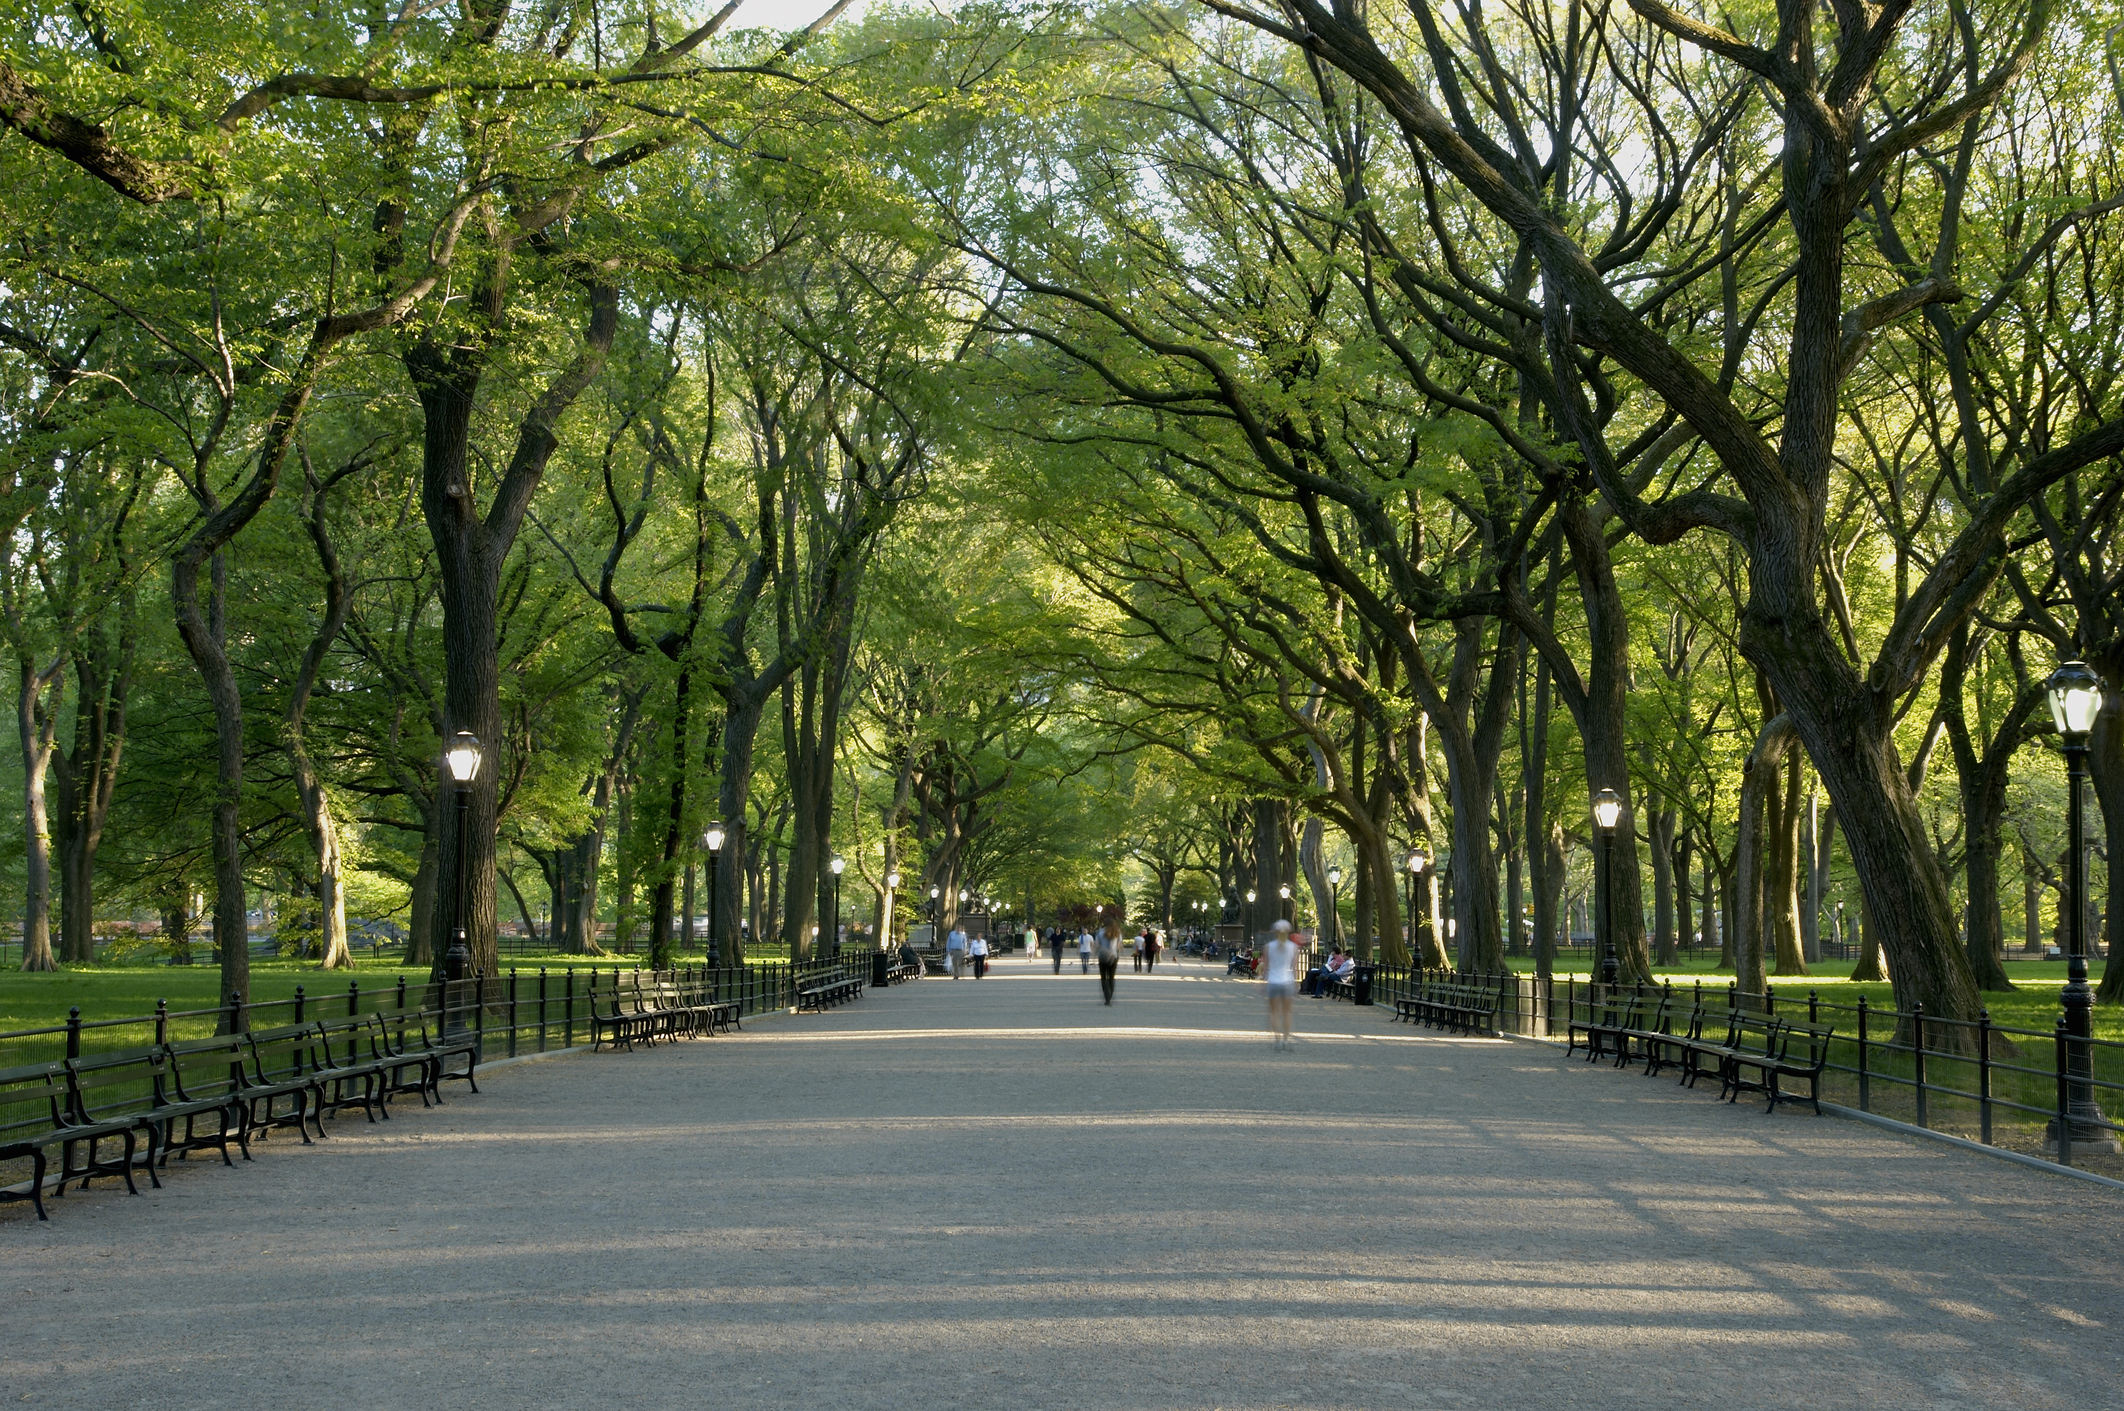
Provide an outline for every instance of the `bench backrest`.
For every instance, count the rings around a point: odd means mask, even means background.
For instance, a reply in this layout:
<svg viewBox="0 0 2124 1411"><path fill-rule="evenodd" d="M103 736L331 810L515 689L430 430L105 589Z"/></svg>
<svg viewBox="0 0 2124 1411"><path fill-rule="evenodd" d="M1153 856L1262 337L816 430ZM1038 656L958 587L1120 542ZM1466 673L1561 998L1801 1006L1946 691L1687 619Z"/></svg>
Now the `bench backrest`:
<svg viewBox="0 0 2124 1411"><path fill-rule="evenodd" d="M162 1088L169 1061L163 1048L114 1051L64 1061L70 1077L72 1116L77 1123L101 1123L152 1109Z"/></svg>
<svg viewBox="0 0 2124 1411"><path fill-rule="evenodd" d="M14 1142L38 1136L66 1122L70 1106L70 1092L64 1062L54 1061L0 1070L0 1149Z"/></svg>
<svg viewBox="0 0 2124 1411"><path fill-rule="evenodd" d="M1787 1025L1784 1059L1787 1064L1811 1069L1819 1069L1825 1066L1834 1033L1832 1029L1808 1025Z"/></svg>
<svg viewBox="0 0 2124 1411"><path fill-rule="evenodd" d="M369 1019L361 1016L343 1016L317 1020L315 1026L317 1038L315 1049L317 1066L321 1069L352 1067L360 1065L373 1055L372 1041L373 1027Z"/></svg>
<svg viewBox="0 0 2124 1411"><path fill-rule="evenodd" d="M320 1041L314 1024L305 1023L277 1026L263 1030L253 1030L246 1036L250 1059L250 1071L253 1081L260 1084L277 1084L309 1076L319 1066L313 1050Z"/></svg>
<svg viewBox="0 0 2124 1411"><path fill-rule="evenodd" d="M1779 1018L1749 1014L1741 1016L1736 1023L1736 1037L1731 1047L1742 1053L1771 1058L1779 1057L1786 1026Z"/></svg>
<svg viewBox="0 0 2124 1411"><path fill-rule="evenodd" d="M242 1088L247 1045L241 1035L220 1035L215 1037L175 1042L166 1045L170 1063L161 1095L163 1101L191 1102L234 1097Z"/></svg>

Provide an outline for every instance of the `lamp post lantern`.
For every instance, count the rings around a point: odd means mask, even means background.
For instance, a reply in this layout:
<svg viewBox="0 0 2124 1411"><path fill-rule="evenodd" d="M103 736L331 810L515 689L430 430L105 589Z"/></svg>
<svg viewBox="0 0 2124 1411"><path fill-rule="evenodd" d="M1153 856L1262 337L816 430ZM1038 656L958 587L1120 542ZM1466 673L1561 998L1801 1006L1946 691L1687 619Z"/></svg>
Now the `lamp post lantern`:
<svg viewBox="0 0 2124 1411"><path fill-rule="evenodd" d="M1342 877L1342 871L1339 866L1328 869L1327 877L1331 891L1332 936L1330 941L1338 951L1340 947L1339 886Z"/></svg>
<svg viewBox="0 0 2124 1411"><path fill-rule="evenodd" d="M931 906L931 924L929 941L931 950L942 946L942 938L939 933L940 921L941 891L940 886L932 885L929 895Z"/></svg>
<svg viewBox="0 0 2124 1411"><path fill-rule="evenodd" d="M1602 836L1601 914L1597 937L1600 949L1599 978L1604 985L1612 988L1617 979L1618 961L1615 951L1612 910L1613 876L1612 848L1614 830L1621 816L1622 800L1613 788L1602 788L1594 801L1594 814Z"/></svg>
<svg viewBox="0 0 2124 1411"><path fill-rule="evenodd" d="M471 787L479 772L483 755L480 743L470 731L459 731L445 755L446 767L454 783L455 855L452 938L445 957L445 979L452 982L464 980L471 960L465 920L466 882L466 840L469 829L469 806Z"/></svg>
<svg viewBox="0 0 2124 1411"><path fill-rule="evenodd" d="M1281 904L1279 908L1279 919L1287 921L1292 919L1290 915L1291 887L1287 884L1279 885L1279 896Z"/></svg>
<svg viewBox="0 0 2124 1411"><path fill-rule="evenodd" d="M1251 945L1255 932L1255 922L1254 909L1257 898L1257 890L1251 888L1245 893L1247 905L1246 918L1247 942Z"/></svg>
<svg viewBox="0 0 2124 1411"><path fill-rule="evenodd" d="M841 897L841 878L846 866L846 859L835 853L828 864L833 877L833 924L829 937L830 953L837 958L840 950Z"/></svg>
<svg viewBox="0 0 2124 1411"><path fill-rule="evenodd" d="M718 928L717 887L719 868L719 855L727 835L721 822L711 822L703 832L702 843L709 855L708 877L709 881L708 893L709 921L707 943L707 962L712 968L720 965Z"/></svg>
<svg viewBox="0 0 2124 1411"><path fill-rule="evenodd" d="M2104 681L2082 661L2062 664L2046 682L2049 703L2068 767L2068 915L2064 915L2069 980L2061 993L2062 1023L2067 1038L2067 1130L2053 1118L2048 1140L2066 1160L2075 1144L2113 1152L2118 1146L2093 1098L2090 1048L2093 993L2089 985L2085 938L2085 838L2083 799L2090 734L2102 707Z"/></svg>
<svg viewBox="0 0 2124 1411"><path fill-rule="evenodd" d="M886 922L879 927L877 943L879 949L890 949L890 937L891 922L895 914L896 906L895 900L896 892L901 880L901 875L896 869L887 873L885 878L886 904L884 910Z"/></svg>

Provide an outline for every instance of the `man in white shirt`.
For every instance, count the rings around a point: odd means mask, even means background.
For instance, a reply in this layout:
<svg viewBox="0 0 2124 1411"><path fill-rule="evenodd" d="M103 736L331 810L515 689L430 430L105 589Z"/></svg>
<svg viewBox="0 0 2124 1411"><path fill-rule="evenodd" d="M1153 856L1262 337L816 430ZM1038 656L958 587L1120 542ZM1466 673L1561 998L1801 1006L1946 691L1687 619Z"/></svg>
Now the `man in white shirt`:
<svg viewBox="0 0 2124 1411"><path fill-rule="evenodd" d="M1081 972L1089 974L1090 970L1090 959L1093 946L1093 938L1089 929L1085 929L1080 934L1078 941L1078 948Z"/></svg>
<svg viewBox="0 0 2124 1411"><path fill-rule="evenodd" d="M948 933L945 944L948 968L953 979L960 978L967 942L966 936L962 929L955 924Z"/></svg>
<svg viewBox="0 0 2124 1411"><path fill-rule="evenodd" d="M1291 924L1279 919L1272 929L1272 936L1263 949L1263 963L1268 995L1269 1025L1278 1050L1288 1049L1292 1044L1291 1029L1293 1002L1297 987L1297 968L1300 962L1300 948L1291 939Z"/></svg>

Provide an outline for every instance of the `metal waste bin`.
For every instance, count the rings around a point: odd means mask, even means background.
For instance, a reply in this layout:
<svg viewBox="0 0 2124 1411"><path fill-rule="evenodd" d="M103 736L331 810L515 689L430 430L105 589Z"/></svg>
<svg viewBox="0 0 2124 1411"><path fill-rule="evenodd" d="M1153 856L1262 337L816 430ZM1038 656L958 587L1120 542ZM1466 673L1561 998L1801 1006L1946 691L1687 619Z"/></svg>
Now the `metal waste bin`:
<svg viewBox="0 0 2124 1411"><path fill-rule="evenodd" d="M1354 1003L1359 1006L1369 1006L1373 1004L1372 989L1375 966L1368 964L1355 965L1352 981L1354 996Z"/></svg>
<svg viewBox="0 0 2124 1411"><path fill-rule="evenodd" d="M872 955L871 970L871 986L877 988L889 987L889 954L884 951L874 951Z"/></svg>

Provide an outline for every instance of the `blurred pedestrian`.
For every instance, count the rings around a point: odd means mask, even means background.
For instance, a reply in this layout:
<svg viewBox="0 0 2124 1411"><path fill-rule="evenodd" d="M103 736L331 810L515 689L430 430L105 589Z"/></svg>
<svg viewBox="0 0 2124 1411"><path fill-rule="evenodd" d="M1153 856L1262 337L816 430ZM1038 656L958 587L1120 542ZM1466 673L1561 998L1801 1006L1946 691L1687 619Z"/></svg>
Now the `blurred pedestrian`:
<svg viewBox="0 0 2124 1411"><path fill-rule="evenodd" d="M1121 922L1118 915L1104 925L1097 942L1097 952L1101 989L1106 1006L1113 1003L1121 944Z"/></svg>
<svg viewBox="0 0 2124 1411"><path fill-rule="evenodd" d="M1290 939L1291 927L1288 921L1278 920L1272 929L1272 936L1264 948L1263 958L1267 991L1269 1026L1279 1051L1292 1046L1291 1028L1293 1002L1297 989L1297 970L1300 963L1300 948Z"/></svg>

